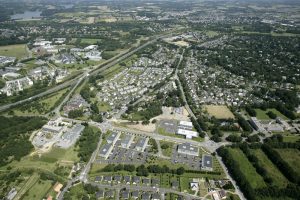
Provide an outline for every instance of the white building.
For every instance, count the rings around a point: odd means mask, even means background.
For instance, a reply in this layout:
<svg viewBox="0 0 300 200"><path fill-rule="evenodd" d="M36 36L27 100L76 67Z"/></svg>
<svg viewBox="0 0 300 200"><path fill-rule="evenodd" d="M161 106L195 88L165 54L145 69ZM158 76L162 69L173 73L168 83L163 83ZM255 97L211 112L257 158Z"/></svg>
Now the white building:
<svg viewBox="0 0 300 200"><path fill-rule="evenodd" d="M177 132L177 134L182 135L183 135L188 139L192 139L194 137L198 137L198 132L189 130L182 129L178 129Z"/></svg>
<svg viewBox="0 0 300 200"><path fill-rule="evenodd" d="M84 50L87 51L97 50L98 46L99 45L90 45L86 47L85 46Z"/></svg>
<svg viewBox="0 0 300 200"><path fill-rule="evenodd" d="M29 78L27 77L23 77L25 78L22 78L10 81L6 81L6 85L5 86L2 90L2 92L6 93L7 96L10 96L14 94L14 92L24 91L22 90L25 88L27 88L33 85L33 81Z"/></svg>
<svg viewBox="0 0 300 200"><path fill-rule="evenodd" d="M101 52L97 51L93 51L95 50L88 52L85 54L85 58L87 58L94 61L100 61L102 59L101 54Z"/></svg>

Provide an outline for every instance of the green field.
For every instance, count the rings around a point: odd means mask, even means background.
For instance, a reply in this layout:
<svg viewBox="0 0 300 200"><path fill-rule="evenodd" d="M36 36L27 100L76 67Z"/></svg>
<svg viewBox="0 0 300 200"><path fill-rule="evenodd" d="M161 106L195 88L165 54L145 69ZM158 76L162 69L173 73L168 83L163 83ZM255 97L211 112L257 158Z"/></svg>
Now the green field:
<svg viewBox="0 0 300 200"><path fill-rule="evenodd" d="M257 114L257 119L264 120L270 120L269 116L266 113L269 111L271 111L277 115L277 116L282 118L283 119L287 120L288 118L279 112L278 110L274 109L267 109L266 111L259 109L255 109L255 110Z"/></svg>
<svg viewBox="0 0 300 200"><path fill-rule="evenodd" d="M111 110L111 107L108 103L104 102L99 102L98 105L99 111L102 112L106 112Z"/></svg>
<svg viewBox="0 0 300 200"><path fill-rule="evenodd" d="M163 155L166 156L171 157L173 148L175 144L171 142L164 141L160 141L160 145L162 150ZM162 148L165 147L167 148Z"/></svg>
<svg viewBox="0 0 300 200"><path fill-rule="evenodd" d="M81 38L81 43L84 44L95 44L99 41L100 43L101 39L86 38Z"/></svg>
<svg viewBox="0 0 300 200"><path fill-rule="evenodd" d="M28 54L26 50L26 45L24 44L20 44L16 45L12 45L4 46L0 46L0 56L9 56L19 58L17 59L23 58L28 56Z"/></svg>
<svg viewBox="0 0 300 200"><path fill-rule="evenodd" d="M236 148L230 148L228 149L233 158L235 158L235 162L236 162L239 164L241 172L243 173L247 180L253 188L261 188L266 187L266 185L262 177L257 173L255 169L247 158L241 150Z"/></svg>
<svg viewBox="0 0 300 200"><path fill-rule="evenodd" d="M40 114L45 114L51 111L51 109L60 99L61 101L60 97L61 99L66 92L67 92L68 88L67 88L54 93L49 95L31 103L23 106L18 107L12 110L13 111L15 115L22 116ZM34 107L38 104L43 106L42 111L39 110ZM33 106L28 106L31 105Z"/></svg>
<svg viewBox="0 0 300 200"><path fill-rule="evenodd" d="M172 133L166 132L164 128L160 127L159 128L158 126L157 131L159 134L172 137L185 138L183 135L179 135Z"/></svg>
<svg viewBox="0 0 300 200"><path fill-rule="evenodd" d="M39 175L36 173L35 173L31 175L26 181L19 190L15 198L13 199L18 199L23 196L23 198L25 194L26 196L26 193L29 189L33 187L39 179Z"/></svg>
<svg viewBox="0 0 300 200"><path fill-rule="evenodd" d="M283 136L283 142L287 142L294 143L300 141L300 136L298 135L287 134Z"/></svg>
<svg viewBox="0 0 300 200"><path fill-rule="evenodd" d="M299 174L300 174L300 151L296 149L276 149L276 150L285 161Z"/></svg>
<svg viewBox="0 0 300 200"><path fill-rule="evenodd" d="M5 170L8 166L12 167L14 169L32 169L45 171L52 172L56 169L57 165L57 164L64 165L70 165L74 163L72 162L76 162L80 160L77 156L77 152L76 152L74 147L71 147L68 149L53 148L49 153L42 154L42 156L34 155L35 156L29 155L24 157L19 161L14 161L7 165L0 168Z"/></svg>
<svg viewBox="0 0 300 200"><path fill-rule="evenodd" d="M278 187L283 188L288 184L288 181L277 168L268 158L264 153L262 150L258 149L252 151L259 160L259 162L266 170L268 174L274 181L274 185Z"/></svg>
<svg viewBox="0 0 300 200"><path fill-rule="evenodd" d="M52 182L50 180L46 181L40 181L38 180L26 193L22 199L25 200L39 199L43 199L46 195L49 190L52 186Z"/></svg>

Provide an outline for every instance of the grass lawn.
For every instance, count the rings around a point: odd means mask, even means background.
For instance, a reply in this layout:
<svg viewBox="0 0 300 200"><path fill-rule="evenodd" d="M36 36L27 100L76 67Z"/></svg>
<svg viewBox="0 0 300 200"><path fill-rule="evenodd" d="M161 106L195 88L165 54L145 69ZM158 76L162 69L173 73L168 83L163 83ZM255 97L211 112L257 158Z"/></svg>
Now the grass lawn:
<svg viewBox="0 0 300 200"><path fill-rule="evenodd" d="M84 190L83 185L84 184L79 183L81 184L78 184L72 187L71 188L69 192L68 194L67 192L67 196L71 197L70 199L74 200L78 199L82 199L82 197L86 194L88 193ZM94 197L94 199L96 199L95 197L95 193L94 195L90 196L90 198Z"/></svg>
<svg viewBox="0 0 300 200"><path fill-rule="evenodd" d="M212 37L219 35L217 32L213 31L207 31L205 32L207 36Z"/></svg>
<svg viewBox="0 0 300 200"><path fill-rule="evenodd" d="M192 140L199 142L203 142L204 140L204 138L200 137L193 137Z"/></svg>
<svg viewBox="0 0 300 200"><path fill-rule="evenodd" d="M299 174L300 174L300 151L296 149L276 149L276 150L285 161Z"/></svg>
<svg viewBox="0 0 300 200"><path fill-rule="evenodd" d="M268 174L272 177L274 181L274 185L278 187L283 188L288 184L288 181L277 168L268 158L261 149L257 149L252 151L254 152L254 153L259 160L259 162L266 170Z"/></svg>
<svg viewBox="0 0 300 200"><path fill-rule="evenodd" d="M157 132L162 135L173 137L182 138L186 138L182 135L178 135L173 133L166 132L164 128L160 127L158 129L157 127Z"/></svg>
<svg viewBox="0 0 300 200"><path fill-rule="evenodd" d="M205 105L204 107L207 112L212 116L213 116L218 119L234 119L234 115L233 114L229 109L227 106L211 105Z"/></svg>
<svg viewBox="0 0 300 200"><path fill-rule="evenodd" d="M144 119L142 115L141 115L137 112L135 112L131 114L130 115L131 118L129 119L132 119L134 121L142 121Z"/></svg>
<svg viewBox="0 0 300 200"><path fill-rule="evenodd" d="M257 173L255 169L250 162L246 157L243 152L239 149L235 148L229 148L229 151L232 156L239 165L240 167L241 172L243 173L247 180L253 188L261 188L266 187L266 185L262 177Z"/></svg>
<svg viewBox="0 0 300 200"><path fill-rule="evenodd" d="M45 181L37 181L26 193L22 199L25 200L39 199L43 199L47 194L47 193L52 186L52 182L49 180Z"/></svg>
<svg viewBox="0 0 300 200"><path fill-rule="evenodd" d="M67 149L64 149L56 147L53 147L51 151L50 152L43 155L42 157L52 159L57 159L59 161L70 161L75 162L79 161L79 159L77 155L77 153L74 146L71 147Z"/></svg>
<svg viewBox="0 0 300 200"><path fill-rule="evenodd" d="M0 46L0 56L9 56L18 58L18 59L28 56L28 54L26 50L26 45L24 44L18 44L16 45L10 45L4 46Z"/></svg>
<svg viewBox="0 0 300 200"><path fill-rule="evenodd" d="M173 147L175 144L171 142L164 141L160 141L160 145L162 150L163 155L166 156L171 157L172 153ZM166 147L164 148L161 147Z"/></svg>
<svg viewBox="0 0 300 200"><path fill-rule="evenodd" d="M111 110L111 107L108 103L104 102L99 102L98 105L99 111L102 112L106 112Z"/></svg>
<svg viewBox="0 0 300 200"><path fill-rule="evenodd" d="M255 110L257 114L257 119L264 120L270 120L269 116L266 114L268 111L272 111L274 113L279 117L280 117L285 120L289 119L288 118L275 109L267 109L266 111L259 109L255 109Z"/></svg>
<svg viewBox="0 0 300 200"><path fill-rule="evenodd" d="M41 170L45 171L52 172L56 169L56 165L57 163L70 165L74 162L80 161L79 160L78 156L77 158L77 153L74 149L74 147L69 147L71 148L67 149L54 148L48 153L43 154L40 158L37 154L33 156L29 155L24 157L19 161L14 161L5 166L1 167L0 169L5 169L9 166L15 169L30 169Z"/></svg>
<svg viewBox="0 0 300 200"><path fill-rule="evenodd" d="M79 43L84 44L95 44L99 41L100 43L101 39L89 38L81 38L81 42Z"/></svg>
<svg viewBox="0 0 300 200"><path fill-rule="evenodd" d="M294 143L300 141L300 139L299 135L295 135L287 134L289 135L284 135L283 138L283 142L289 142Z"/></svg>

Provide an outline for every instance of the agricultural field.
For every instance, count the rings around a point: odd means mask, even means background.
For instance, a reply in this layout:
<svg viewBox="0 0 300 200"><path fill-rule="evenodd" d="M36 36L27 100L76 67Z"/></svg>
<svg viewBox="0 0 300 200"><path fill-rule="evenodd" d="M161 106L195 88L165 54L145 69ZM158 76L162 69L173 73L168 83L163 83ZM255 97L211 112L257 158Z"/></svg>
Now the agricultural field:
<svg viewBox="0 0 300 200"><path fill-rule="evenodd" d="M45 181L41 180L37 180L33 186L28 190L22 199L26 200L39 199L43 199L51 188L52 186L52 181L49 180Z"/></svg>
<svg viewBox="0 0 300 200"><path fill-rule="evenodd" d="M288 180L285 177L277 168L268 158L261 149L257 149L253 150L253 152L258 159L260 164L261 164L270 176L271 177L274 179L274 185L278 187L283 188L288 184Z"/></svg>
<svg viewBox="0 0 300 200"><path fill-rule="evenodd" d="M279 110L273 109L267 109L266 111L259 109L255 109L255 110L257 114L257 119L262 120L270 120L270 118L266 113L270 111L271 111L279 117L280 117L285 120L289 119L278 111Z"/></svg>
<svg viewBox="0 0 300 200"><path fill-rule="evenodd" d="M276 149L276 150L285 161L299 174L300 174L300 151L296 149Z"/></svg>
<svg viewBox="0 0 300 200"><path fill-rule="evenodd" d="M24 44L19 44L15 45L1 46L0 47L0 56L7 56L16 57L18 59L23 58L28 56L28 54L26 50L26 45Z"/></svg>
<svg viewBox="0 0 300 200"><path fill-rule="evenodd" d="M205 106L204 107L206 111L207 111L209 115L213 116L218 119L234 119L234 115L233 114L229 109L227 106L213 105L207 105Z"/></svg>
<svg viewBox="0 0 300 200"><path fill-rule="evenodd" d="M261 188L266 187L266 185L262 177L257 173L255 169L247 158L241 150L236 148L229 148L229 151L233 158L235 158L235 162L239 163L240 169L246 178L253 188L258 189L256 188Z"/></svg>

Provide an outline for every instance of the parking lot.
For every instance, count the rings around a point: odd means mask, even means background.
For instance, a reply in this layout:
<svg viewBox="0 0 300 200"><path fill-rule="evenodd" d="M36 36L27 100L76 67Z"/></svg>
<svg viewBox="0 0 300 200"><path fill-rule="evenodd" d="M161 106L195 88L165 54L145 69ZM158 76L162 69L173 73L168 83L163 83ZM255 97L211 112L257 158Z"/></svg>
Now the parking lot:
<svg viewBox="0 0 300 200"><path fill-rule="evenodd" d="M136 142L132 142L129 148L122 148L121 145L121 140L118 140L115 144L111 153L108 157L109 158L105 159L100 157L97 158L96 162L100 163L111 164L121 164L119 163L126 164L143 164L145 163L148 156L149 156L147 148L144 152L137 151L135 148L136 148Z"/></svg>
<svg viewBox="0 0 300 200"><path fill-rule="evenodd" d="M174 145L171 158L171 162L175 164L184 164L188 166L194 170L200 170L201 168L201 158L198 156L194 156L181 154L177 152L177 148L176 145Z"/></svg>
<svg viewBox="0 0 300 200"><path fill-rule="evenodd" d="M177 130L177 123L179 123L175 120L160 120L159 124L159 128L163 128L167 133L173 133L175 134Z"/></svg>

